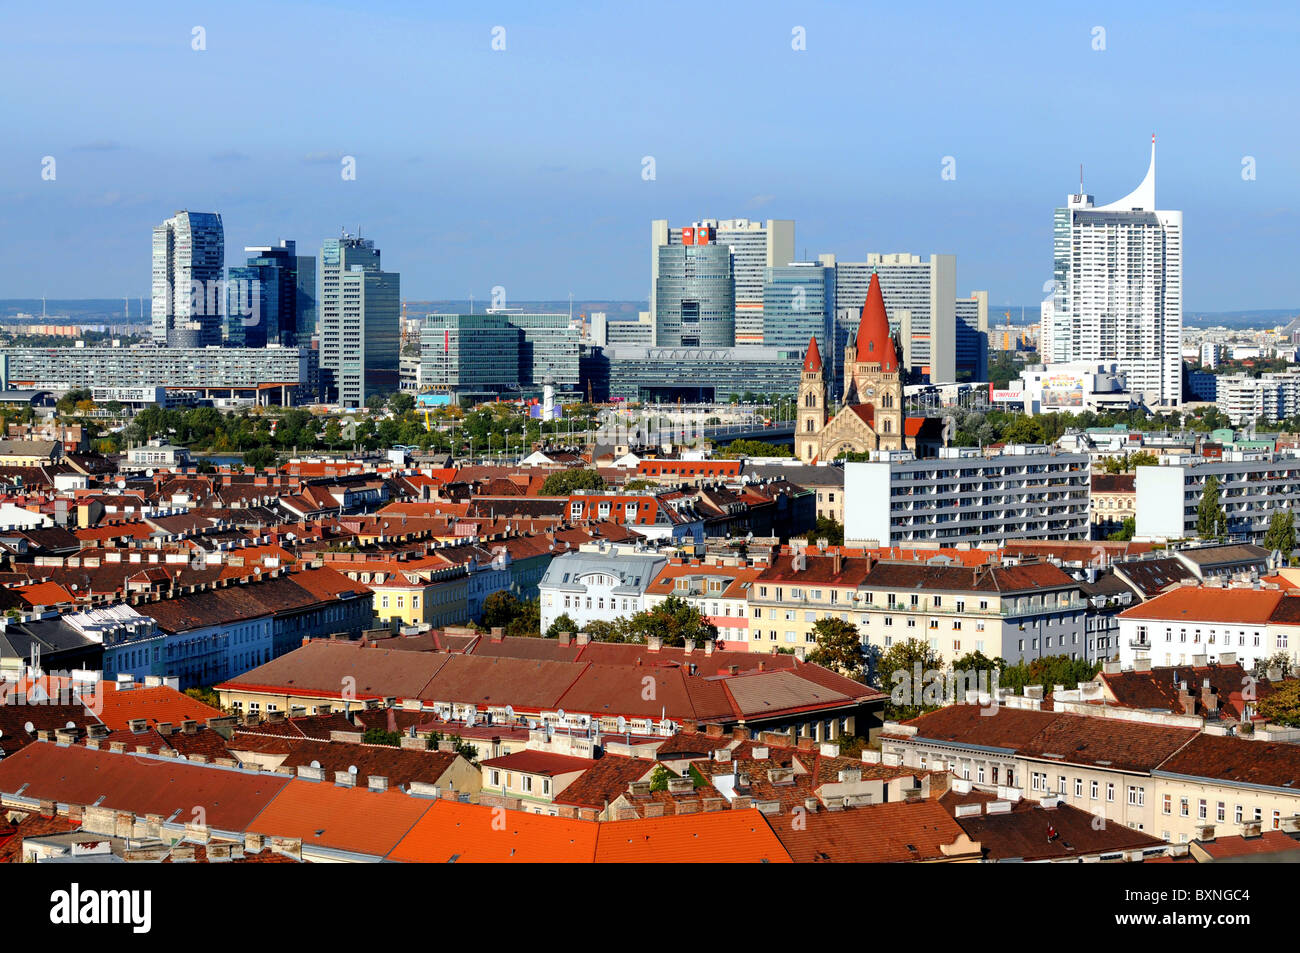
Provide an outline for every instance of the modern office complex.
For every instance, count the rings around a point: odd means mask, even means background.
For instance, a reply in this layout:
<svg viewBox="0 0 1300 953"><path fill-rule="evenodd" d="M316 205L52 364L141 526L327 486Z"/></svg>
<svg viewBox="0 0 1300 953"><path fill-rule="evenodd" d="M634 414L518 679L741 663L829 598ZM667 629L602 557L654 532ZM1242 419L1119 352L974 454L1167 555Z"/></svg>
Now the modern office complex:
<svg viewBox="0 0 1300 953"><path fill-rule="evenodd" d="M992 457L975 448L942 448L935 459L918 459L910 452L886 450L873 455L871 462L845 464L845 537L851 544L893 546L921 543L955 544L1002 543L1011 540L1072 540L1089 538L1090 460L1086 454L1059 453L1042 446L1010 446Z"/></svg>
<svg viewBox="0 0 1300 953"><path fill-rule="evenodd" d="M251 246L244 249L250 256L244 266L233 266L228 270L225 343L230 346L262 347L268 344L291 346L308 343L316 329L315 290L315 258L308 256L297 256L294 241L281 240L277 246Z"/></svg>
<svg viewBox="0 0 1300 953"><path fill-rule="evenodd" d="M1163 458L1169 461L1156 466L1139 466L1136 470L1136 536L1145 539L1165 540L1196 537L1199 507L1206 483L1212 476L1216 481L1229 535L1262 542L1273 513L1292 511L1300 504L1300 458L1292 454L1275 454L1264 451L1227 451L1220 460L1191 455Z"/></svg>
<svg viewBox="0 0 1300 953"><path fill-rule="evenodd" d="M835 300L834 269L815 262L797 262L765 269L763 300L763 342L766 347L794 348L805 347L814 336L822 349L828 347Z"/></svg>
<svg viewBox="0 0 1300 953"><path fill-rule="evenodd" d="M916 382L951 383L962 380L984 380L987 375L987 292L974 292L969 298L956 299L955 256L951 255L872 254L863 262L837 262L834 255L821 255L818 260L835 269L835 354L841 353L853 335L873 274L878 276L892 328L903 344L901 358L909 380ZM842 368L832 367L833 375L842 375Z"/></svg>
<svg viewBox="0 0 1300 953"><path fill-rule="evenodd" d="M110 384L117 389L165 387L169 391L193 391L198 397L255 399L260 404L290 404L301 398L300 392L313 378L315 352L308 348L285 348L275 345L257 349L156 347L8 348L9 376L13 385L61 392Z"/></svg>
<svg viewBox="0 0 1300 953"><path fill-rule="evenodd" d="M500 315L481 314L467 315L447 315L431 314L425 318L421 333L421 365L419 380L421 389L445 391L457 397L466 396L487 398L519 388L520 338L519 331Z"/></svg>
<svg viewBox="0 0 1300 953"><path fill-rule="evenodd" d="M1226 414L1234 425L1252 424L1261 419L1274 423L1300 414L1300 368L1284 373L1267 373L1257 378L1244 375L1215 375L1215 400L1219 410Z"/></svg>
<svg viewBox="0 0 1300 953"><path fill-rule="evenodd" d="M656 345L678 347L731 347L735 340L735 302L730 250L725 246L711 243L706 235L703 242L661 246L656 249L653 308Z"/></svg>
<svg viewBox="0 0 1300 953"><path fill-rule="evenodd" d="M497 310L488 313L499 315L520 332L521 338L519 349L519 377L521 385L538 388L549 382L558 390L577 390L580 382L579 364L581 341L580 328L564 313L528 313L510 310Z"/></svg>
<svg viewBox="0 0 1300 953"><path fill-rule="evenodd" d="M1155 140L1153 135L1149 170L1139 187L1126 197L1104 206L1093 206L1093 196L1082 192L1068 196L1066 206L1054 211L1054 292L1043 304L1040 349L1046 363L1081 361L1119 362L1126 372L1131 389L1151 407L1176 407L1182 403L1182 212L1156 210Z"/></svg>
<svg viewBox="0 0 1300 953"><path fill-rule="evenodd" d="M620 346L602 349L592 360L598 366L593 375L607 379L610 398L634 401L726 401L732 394L793 394L798 387L804 350L753 346L726 348L676 348Z"/></svg>
<svg viewBox="0 0 1300 953"><path fill-rule="evenodd" d="M457 397L491 399L512 392L516 395L539 392L547 382L561 392L578 392L582 378L580 331L565 314L527 313L501 310L483 314L455 315L431 314L425 318L421 330L420 389L448 392Z"/></svg>
<svg viewBox="0 0 1300 953"><path fill-rule="evenodd" d="M328 396L345 406L358 407L374 394L386 395L399 389L400 319L400 276L380 269L380 253L371 240L346 235L324 241L320 256L320 367Z"/></svg>
<svg viewBox="0 0 1300 953"><path fill-rule="evenodd" d="M152 255L152 340L156 344L180 348L218 346L222 339L222 314L224 303L224 234L220 214L182 211L153 228Z"/></svg>
<svg viewBox="0 0 1300 953"><path fill-rule="evenodd" d="M706 219L681 228L670 228L666 219L652 222L652 265L651 315L657 314L654 281L658 274L657 251L662 245L699 244L702 234L706 243L714 243L730 248L734 283L734 337L723 346L768 344L764 339L764 285L766 268L787 265L795 259L795 223L791 220L771 220L757 222L742 218L729 220ZM647 343L667 346L678 342L663 339Z"/></svg>

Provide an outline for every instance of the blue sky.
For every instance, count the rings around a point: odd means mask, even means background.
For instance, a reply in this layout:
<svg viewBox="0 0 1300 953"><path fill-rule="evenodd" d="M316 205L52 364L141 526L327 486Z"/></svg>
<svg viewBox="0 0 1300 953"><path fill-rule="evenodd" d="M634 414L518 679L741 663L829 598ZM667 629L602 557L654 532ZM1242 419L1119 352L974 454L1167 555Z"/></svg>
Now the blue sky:
<svg viewBox="0 0 1300 953"><path fill-rule="evenodd" d="M1074 188L1083 162L1086 188L1104 203L1126 194L1144 174L1150 133L1159 135L1158 205L1185 212L1185 306L1190 310L1299 307L1300 137L1294 64L1300 25L1296 5L1114 4L1003 3L977 14L970 5L829 3L467 4L400 2L147 2L7 6L0 45L6 148L0 151L0 297L148 295L150 227L180 208L223 213L230 264L243 261L242 247L290 237L311 250L345 224L376 240L408 298L486 296L498 284L513 298L641 298L649 292L649 221L741 216L795 218L797 251L861 261L868 251L957 254L959 292L987 288L993 305L1033 303L1051 272L1051 211ZM340 177L343 155L356 157L356 181ZM57 160L55 181L40 178L44 155ZM193 27L206 30L206 50L192 50ZM656 178L642 179L642 157L654 156ZM505 27L505 51L491 49L495 26ZM955 180L940 177L945 155L955 158ZM806 31L806 50L791 49L795 26ZM1241 177L1245 156L1254 157L1256 178ZM1092 49L1097 26L1105 29L1105 50Z"/></svg>

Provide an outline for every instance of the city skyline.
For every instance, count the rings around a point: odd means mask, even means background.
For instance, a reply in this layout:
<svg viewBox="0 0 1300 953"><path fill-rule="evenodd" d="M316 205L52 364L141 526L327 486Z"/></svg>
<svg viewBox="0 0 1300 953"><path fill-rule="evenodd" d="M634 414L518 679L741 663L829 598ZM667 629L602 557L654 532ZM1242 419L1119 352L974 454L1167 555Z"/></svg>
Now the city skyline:
<svg viewBox="0 0 1300 953"><path fill-rule="evenodd" d="M1084 189L1105 203L1127 192L1153 130L1161 141L1162 203L1187 214L1185 306L1189 311L1282 308L1300 301L1300 280L1286 264L1297 217L1295 130L1272 119L1286 110L1284 56L1300 20L1282 6L1244 14L1181 9L1183 20L1103 4L1085 17L1014 6L999 20L952 15L919 22L903 10L784 12L758 5L743 19L694 9L690 37L673 28L679 8L591 14L557 29L525 7L506 5L480 20L433 21L409 3L388 3L367 20L367 35L340 46L342 8L259 8L259 30L248 30L245 3L183 18L160 4L112 15L85 5L54 30L48 18L15 10L10 35L21 40L1 68L29 94L13 107L16 137L1 164L6 297L139 297L147 282L141 233L177 208L213 209L226 223L227 261L239 261L241 248L291 238L311 246L347 225L380 239L414 299L478 297L501 285L510 301L586 297L646 300L645 221L740 217L798 220L797 259L828 253L852 262L870 251L952 253L962 259L963 284L990 289L990 309L1034 303L1052 276L1050 212L1084 169ZM268 60L293 83L336 56L368 78L318 106L305 96L275 124L211 124L177 99L239 100L259 93ZM709 80L688 64L715 61L721 50L746 77L745 93L720 111L663 90ZM451 70L477 90L470 100L451 101L436 79ZM159 69L188 78L172 91L147 84ZM818 149L788 119L832 131ZM411 66L430 60L429 37L437 39L437 72ZM44 158L55 160L56 178L42 179ZM343 179L339 166L350 156L356 178ZM30 86L21 77L40 74L57 79ZM1249 38L1252 58L1232 52Z"/></svg>

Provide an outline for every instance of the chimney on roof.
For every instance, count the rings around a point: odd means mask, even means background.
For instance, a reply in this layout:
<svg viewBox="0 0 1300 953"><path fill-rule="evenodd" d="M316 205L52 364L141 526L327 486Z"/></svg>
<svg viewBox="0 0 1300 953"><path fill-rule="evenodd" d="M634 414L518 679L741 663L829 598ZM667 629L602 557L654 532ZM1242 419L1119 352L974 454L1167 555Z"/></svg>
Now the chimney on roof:
<svg viewBox="0 0 1300 953"><path fill-rule="evenodd" d="M1216 715L1218 710L1217 690L1212 685L1209 678L1204 678L1201 689L1201 703L1207 715Z"/></svg>
<svg viewBox="0 0 1300 953"><path fill-rule="evenodd" d="M561 632L558 636L558 641L560 645L566 646L570 645L572 638L572 633L568 632Z"/></svg>
<svg viewBox="0 0 1300 953"><path fill-rule="evenodd" d="M490 637L490 641L497 643L503 642L504 637L504 631L503 627L497 626L491 627Z"/></svg>
<svg viewBox="0 0 1300 953"><path fill-rule="evenodd" d="M662 646L662 637L658 636L651 636L647 638L647 650L651 652L657 652L661 650Z"/></svg>

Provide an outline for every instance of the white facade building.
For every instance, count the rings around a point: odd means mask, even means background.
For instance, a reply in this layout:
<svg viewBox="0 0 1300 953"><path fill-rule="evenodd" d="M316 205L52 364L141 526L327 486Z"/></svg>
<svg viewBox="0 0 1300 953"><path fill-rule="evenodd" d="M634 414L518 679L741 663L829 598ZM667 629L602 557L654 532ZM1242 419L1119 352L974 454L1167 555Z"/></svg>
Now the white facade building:
<svg viewBox="0 0 1300 953"><path fill-rule="evenodd" d="M632 546L604 543L582 545L577 552L566 553L552 559L539 584L541 608L541 630L544 634L558 617L566 614L575 621L580 632L592 621L611 622L622 617L635 615L646 608L646 590L669 560L666 556Z"/></svg>
<svg viewBox="0 0 1300 953"><path fill-rule="evenodd" d="M1220 498L1227 520L1228 534L1256 541L1262 540L1274 512L1286 512L1300 505L1300 458L1293 455L1275 455L1262 451L1229 451L1219 461L1191 455L1166 457L1161 465L1136 467L1136 537L1143 539L1163 540L1196 537L1197 510L1207 481L1212 476L1218 480Z"/></svg>
<svg viewBox="0 0 1300 953"><path fill-rule="evenodd" d="M1064 540L1089 539L1090 463L1088 455L1060 453L1043 446L1007 446L1001 454L990 456L975 448L943 448L938 458L917 460L909 451L873 453L871 462L845 464L845 537L848 545L895 546L929 542L940 545L995 543L1021 539Z"/></svg>
<svg viewBox="0 0 1300 953"><path fill-rule="evenodd" d="M1277 422L1300 414L1300 368L1284 373L1269 373L1257 378L1244 375L1218 375L1216 381L1216 404L1234 425L1253 424L1261 417L1270 422Z"/></svg>
<svg viewBox="0 0 1300 953"><path fill-rule="evenodd" d="M1067 205L1054 211L1054 283L1051 307L1044 311L1041 329L1045 336L1040 345L1044 360L1117 362L1128 373L1129 387L1152 407L1178 407L1182 401L1182 212L1156 210L1155 185L1155 143L1153 135L1150 164L1145 178L1134 192L1108 205L1094 206L1092 196L1082 192L1067 196Z"/></svg>

